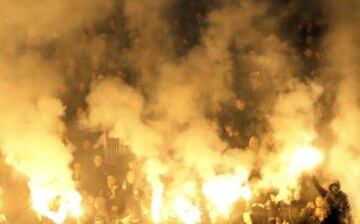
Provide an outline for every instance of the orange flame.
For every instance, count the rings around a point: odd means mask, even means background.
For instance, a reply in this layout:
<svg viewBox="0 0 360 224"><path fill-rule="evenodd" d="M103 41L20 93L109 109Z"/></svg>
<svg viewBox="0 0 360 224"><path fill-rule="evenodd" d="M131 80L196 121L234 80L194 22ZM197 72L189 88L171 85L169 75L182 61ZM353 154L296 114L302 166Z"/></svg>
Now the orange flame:
<svg viewBox="0 0 360 224"><path fill-rule="evenodd" d="M312 169L323 161L323 156L319 149L316 148L311 146L306 146L308 147L303 147L296 150L293 154L291 158L291 163L289 169L290 173L295 175Z"/></svg>
<svg viewBox="0 0 360 224"><path fill-rule="evenodd" d="M32 204L33 208L40 214L50 219L54 222L58 224L63 223L68 216L71 215L75 217L80 217L82 212L81 207L81 203L82 199L80 194L74 190L58 191L53 189L43 188L32 188L31 190ZM55 207L57 208L50 208Z"/></svg>
<svg viewBox="0 0 360 224"><path fill-rule="evenodd" d="M154 187L153 193L152 194L151 209L151 213L152 219L154 223L159 223L161 220L162 199L163 195L163 187L162 183L158 182Z"/></svg>
<svg viewBox="0 0 360 224"><path fill-rule="evenodd" d="M179 218L184 224L195 224L199 222L201 217L201 213L200 211L191 201L186 198L182 196L177 196L174 201L174 208L173 208L176 214Z"/></svg>
<svg viewBox="0 0 360 224"><path fill-rule="evenodd" d="M221 175L223 176L218 176L210 180L205 184L203 188L203 192L207 199L215 210L215 212L222 216L228 216L234 203L235 203L241 198L247 201L251 199L251 192L250 188L246 183L244 186L244 179L241 177L233 175Z"/></svg>

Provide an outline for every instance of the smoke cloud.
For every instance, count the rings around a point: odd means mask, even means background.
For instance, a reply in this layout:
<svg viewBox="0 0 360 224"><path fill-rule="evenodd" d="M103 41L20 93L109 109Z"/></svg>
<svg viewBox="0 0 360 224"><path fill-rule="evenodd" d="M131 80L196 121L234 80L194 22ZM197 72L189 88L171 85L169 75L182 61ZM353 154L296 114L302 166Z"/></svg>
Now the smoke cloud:
<svg viewBox="0 0 360 224"><path fill-rule="evenodd" d="M153 196L158 200L163 189L161 176L171 176L171 181L167 186L164 194L176 201L176 195L182 195L186 198L194 198L194 190L187 191L184 183L206 182L222 173L234 175L238 178L235 183L245 184L252 169L262 169L263 177L262 184L268 188L273 183L280 184L281 197L286 198L290 196L290 190L296 188L298 176L288 172L291 165L287 160L298 147L310 146L316 137L315 130L314 105L323 89L315 84L307 86L294 76L299 71L300 63L293 49L277 35L278 29L276 23L280 18L268 14L269 7L264 4L257 4L251 1L235 2L226 0L207 15L207 26L202 30L199 44L189 49L186 55L177 56L172 44L176 37L171 34L165 11L171 7L166 1L148 2L127 1L124 6L129 26L134 29L137 36L132 47L126 50L124 55L127 65L133 67L141 81L134 89L120 80L109 79L94 85L87 99L89 107L88 126L110 131L112 135L125 140L137 157L149 161L143 170L153 189ZM267 129L272 131L280 147L271 157L265 159L269 152L265 147L261 152L242 150L231 150L223 154L228 145L221 137L213 115L218 113L220 108L235 101L240 89L240 97L246 99L246 92L252 84L235 83L261 71L261 76L255 78L266 91L255 93L266 102L256 101L261 111L254 116L267 116L264 122ZM245 68L253 68L235 71L235 61ZM258 45L250 51L246 49L254 44ZM289 181L282 181L286 175ZM153 9L145 13L143 9ZM258 129L259 133L267 131ZM195 175L189 176L194 171ZM143 17L137 16L141 13Z"/></svg>
<svg viewBox="0 0 360 224"><path fill-rule="evenodd" d="M20 1L2 1L0 12L2 16L0 24L0 38L1 42L0 85L2 92L0 103L2 110L0 117L0 147L6 162L27 178L31 192L33 206L39 212L48 217L43 208L48 206L49 201L58 196L64 197L70 191L75 190L75 184L73 183L69 166L72 160L72 148L65 135L66 126L63 122L65 107L61 100L62 94L67 91L61 71L58 66L60 62L66 60L64 54L57 54L56 46L64 36L77 31L92 23L106 15L106 6L100 1L94 1L90 3L86 1L50 1L33 2L18 0ZM66 44L66 48L70 48L77 43L72 42ZM102 8L105 13L97 13ZM51 47L55 45L55 49Z"/></svg>
<svg viewBox="0 0 360 224"><path fill-rule="evenodd" d="M359 13L360 7L359 3L355 1L346 1L339 4L332 1L329 6L332 13L332 18L329 18L334 25L326 38L325 46L328 52L331 68L338 79L341 80L338 85L338 89L334 105L335 117L331 124L335 139L333 144L329 153L329 164L326 169L330 177L341 180L344 191L348 192L350 201L354 208L355 222L359 217L360 212L358 203L359 195L358 189L359 187L359 181L357 181L359 177L359 147L357 141L359 134L356 124L358 124L360 115L359 104L359 62L358 47L359 36L356 31L360 21Z"/></svg>
<svg viewBox="0 0 360 224"><path fill-rule="evenodd" d="M301 148L319 147L325 156L322 169L326 175L342 179L344 191L348 192L356 213L360 212L358 188L359 163L357 140L359 136L356 126L360 119L358 83L358 35L354 32L360 24L359 2L348 0L343 3L312 1L306 13L299 17L298 12L305 7L302 1L281 4L276 1L261 3L252 0L238 1L230 0L199 3L203 8L191 17L199 19L187 27L181 27L181 3L163 0L126 0L116 3L110 0L43 1L30 4L24 0L2 2L0 25L0 87L4 96L0 98L0 147L8 163L29 178L30 189L52 188L56 191L75 188L71 178L72 144L69 140L80 141L78 135L70 136L75 122L68 118L77 113L79 108L86 109L81 129L108 133L121 139L132 151L148 184L153 218L162 220L159 202L175 201L175 213L183 214L182 206L193 212L196 221L200 200L197 196L200 188L206 196L219 186L227 186L232 190L232 182L242 187L233 195L249 200L249 186L255 172L259 175L256 188L279 188L279 199L289 199L293 190L297 189L304 167L294 167L292 157ZM319 78L303 78L305 54L297 48L297 39L289 36L300 31L288 24L313 18L320 8L330 11L329 16L317 15L332 26L320 41L328 59L316 72L322 73ZM318 116L317 105L324 99L331 116L324 122ZM216 219L229 205L211 205L211 219ZM327 134L319 133L321 123L329 122ZM189 41L180 30L186 30L194 35ZM115 14L109 24L102 23ZM106 32L115 33L120 37L111 37ZM333 96L334 100L328 99L327 95Z"/></svg>

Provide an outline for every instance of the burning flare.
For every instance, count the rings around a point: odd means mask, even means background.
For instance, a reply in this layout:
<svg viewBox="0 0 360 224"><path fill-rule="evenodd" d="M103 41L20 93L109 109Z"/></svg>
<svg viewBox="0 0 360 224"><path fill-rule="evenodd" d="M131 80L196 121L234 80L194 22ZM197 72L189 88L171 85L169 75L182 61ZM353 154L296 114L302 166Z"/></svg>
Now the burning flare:
<svg viewBox="0 0 360 224"><path fill-rule="evenodd" d="M234 203L235 203L241 198L247 201L251 199L251 191L249 185L245 184L246 176L226 175L221 175L223 176L218 176L210 180L205 184L203 188L203 192L206 198L211 204L214 208L217 214L224 216L228 216Z"/></svg>
<svg viewBox="0 0 360 224"><path fill-rule="evenodd" d="M163 186L161 182L160 181L153 187L155 188L153 191L152 196L151 209L151 213L152 219L154 223L159 223L161 220L161 212L162 204L163 190Z"/></svg>
<svg viewBox="0 0 360 224"><path fill-rule="evenodd" d="M323 156L319 149L316 148L311 146L307 146L298 149L294 152L291 158L291 164L289 168L290 173L296 175L301 173L305 171L308 171L314 168L323 161Z"/></svg>
<svg viewBox="0 0 360 224"><path fill-rule="evenodd" d="M69 215L71 215L77 218L80 217L82 212L81 207L81 203L82 199L80 194L76 191L72 189L67 189L47 188L40 188L31 186L32 205L35 211L36 211L41 215L46 217L50 219L55 223L59 224L64 222Z"/></svg>
<svg viewBox="0 0 360 224"><path fill-rule="evenodd" d="M201 218L201 213L198 207L195 206L191 201L186 198L182 196L177 196L174 201L174 208L173 208L176 214L184 224L195 224L199 222Z"/></svg>

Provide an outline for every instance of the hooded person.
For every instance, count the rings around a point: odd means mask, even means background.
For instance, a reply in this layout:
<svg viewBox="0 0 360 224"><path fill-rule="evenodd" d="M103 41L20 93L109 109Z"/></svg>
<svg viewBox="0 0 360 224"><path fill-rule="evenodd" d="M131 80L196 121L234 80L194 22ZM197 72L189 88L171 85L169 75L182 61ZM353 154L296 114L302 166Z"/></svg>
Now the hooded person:
<svg viewBox="0 0 360 224"><path fill-rule="evenodd" d="M315 186L319 193L324 199L327 205L329 211L328 216L324 219L323 223L340 224L352 224L351 208L348 199L347 195L341 190L340 182L337 180L334 181L329 185L328 190L322 187L319 182L315 176L313 176L312 180Z"/></svg>

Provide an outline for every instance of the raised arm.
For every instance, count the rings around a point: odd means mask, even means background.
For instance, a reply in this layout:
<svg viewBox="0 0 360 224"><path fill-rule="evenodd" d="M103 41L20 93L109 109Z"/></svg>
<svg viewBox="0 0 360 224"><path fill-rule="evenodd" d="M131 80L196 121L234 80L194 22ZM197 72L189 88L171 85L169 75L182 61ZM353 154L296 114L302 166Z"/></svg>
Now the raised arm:
<svg viewBox="0 0 360 224"><path fill-rule="evenodd" d="M312 176L312 181L315 187L319 193L322 197L325 197L327 193L327 190L322 187L319 182L315 176Z"/></svg>

